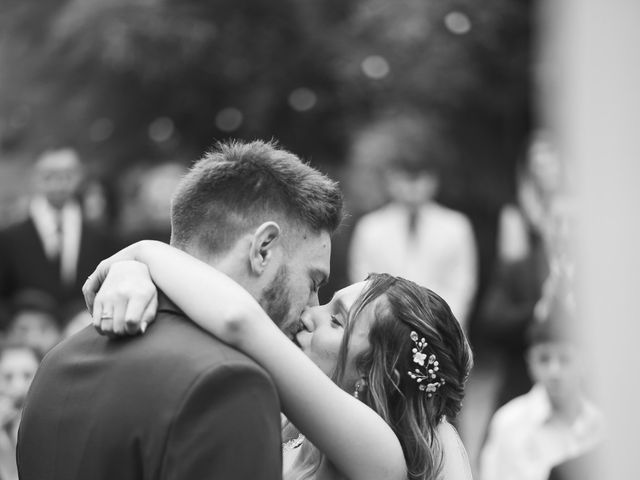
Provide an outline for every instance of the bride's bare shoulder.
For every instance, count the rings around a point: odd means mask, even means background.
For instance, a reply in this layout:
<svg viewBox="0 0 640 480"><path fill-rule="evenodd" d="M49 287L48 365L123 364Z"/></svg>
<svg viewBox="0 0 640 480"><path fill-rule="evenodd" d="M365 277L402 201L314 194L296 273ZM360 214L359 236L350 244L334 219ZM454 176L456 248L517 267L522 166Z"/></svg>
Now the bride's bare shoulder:
<svg viewBox="0 0 640 480"><path fill-rule="evenodd" d="M443 466L441 478L449 480L472 480L472 476L471 469L466 450L457 431L451 424L446 421L442 421L437 428L437 433L442 447L443 455Z"/></svg>

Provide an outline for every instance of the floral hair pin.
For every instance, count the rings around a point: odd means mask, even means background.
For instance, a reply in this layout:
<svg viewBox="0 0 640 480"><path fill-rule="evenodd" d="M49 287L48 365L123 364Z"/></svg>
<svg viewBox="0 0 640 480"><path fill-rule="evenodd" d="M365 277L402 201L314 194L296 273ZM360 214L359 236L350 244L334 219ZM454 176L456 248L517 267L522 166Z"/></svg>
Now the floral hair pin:
<svg viewBox="0 0 640 480"><path fill-rule="evenodd" d="M437 372L439 371L439 363L435 354L428 355L423 351L428 345L424 337L420 338L416 332L412 331L410 335L411 340L414 342L415 346L412 350L413 358L413 362L419 366L412 371L408 371L408 375L418 383L419 390L425 392L428 398L432 397L433 393L446 382L441 376L438 380Z"/></svg>

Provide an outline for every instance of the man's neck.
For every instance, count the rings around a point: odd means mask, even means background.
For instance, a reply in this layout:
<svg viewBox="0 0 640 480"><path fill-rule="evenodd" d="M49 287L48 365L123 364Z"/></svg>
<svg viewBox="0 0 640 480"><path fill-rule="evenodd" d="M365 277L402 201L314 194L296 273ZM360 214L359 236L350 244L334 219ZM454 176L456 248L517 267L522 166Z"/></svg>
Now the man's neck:
<svg viewBox="0 0 640 480"><path fill-rule="evenodd" d="M223 254L217 254L204 250L198 247L192 248L188 247L182 249L187 253L216 269L218 271L226 275L248 291L255 298L259 298L261 291L250 276L248 271L247 264L248 260L245 261L240 251L236 251L237 247Z"/></svg>

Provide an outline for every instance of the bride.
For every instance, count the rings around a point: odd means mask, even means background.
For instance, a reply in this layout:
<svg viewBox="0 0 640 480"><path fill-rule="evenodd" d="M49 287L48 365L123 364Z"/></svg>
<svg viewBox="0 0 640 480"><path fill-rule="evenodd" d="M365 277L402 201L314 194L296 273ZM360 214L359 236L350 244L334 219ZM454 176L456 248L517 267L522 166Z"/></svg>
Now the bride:
<svg viewBox="0 0 640 480"><path fill-rule="evenodd" d="M143 332L156 314L158 288L202 328L250 356L270 373L279 392L283 412L288 419L283 428L283 463L285 480L387 479L391 480L472 479L465 449L450 422L460 410L466 380L472 364L471 351L461 328L445 301L432 291L407 280L384 274L372 274L366 280L339 290L328 304L305 309L301 317L299 329L292 342L283 334L249 293L224 274L183 252L160 242L144 241L133 245L102 262L86 282L83 291L97 328L107 333L122 335ZM99 319L103 311L113 311L113 320Z"/></svg>

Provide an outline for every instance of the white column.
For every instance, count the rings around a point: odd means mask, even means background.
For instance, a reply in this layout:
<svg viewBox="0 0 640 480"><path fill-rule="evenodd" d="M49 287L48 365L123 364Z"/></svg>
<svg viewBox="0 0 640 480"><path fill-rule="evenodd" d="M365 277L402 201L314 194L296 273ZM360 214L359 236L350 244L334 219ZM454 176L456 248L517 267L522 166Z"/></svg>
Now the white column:
<svg viewBox="0 0 640 480"><path fill-rule="evenodd" d="M547 75L542 88L542 101L547 120L559 135L562 154L568 162L570 180L575 188L579 208L576 241L579 266L578 275L579 326L577 330L592 356L585 366L588 383L597 385L597 395L607 417L609 431L600 472L594 472L594 479L640 479L640 0L549 0L545 3L542 43L543 74Z"/></svg>

